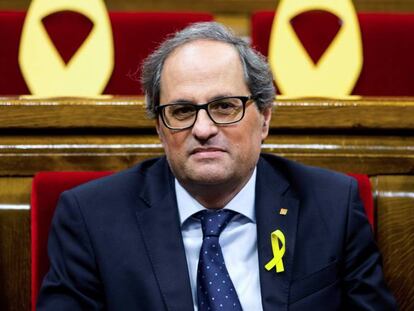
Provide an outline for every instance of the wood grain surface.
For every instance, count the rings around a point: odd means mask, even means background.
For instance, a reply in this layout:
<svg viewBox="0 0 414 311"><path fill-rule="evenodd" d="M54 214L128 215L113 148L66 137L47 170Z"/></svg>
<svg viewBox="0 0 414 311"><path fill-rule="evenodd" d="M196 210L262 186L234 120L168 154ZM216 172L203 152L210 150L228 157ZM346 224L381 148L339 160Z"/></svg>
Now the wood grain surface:
<svg viewBox="0 0 414 311"><path fill-rule="evenodd" d="M164 152L158 138L155 134L128 134L122 135L109 133L99 135L93 134L65 135L53 134L0 136L0 176L30 176L39 171L117 170L125 169L145 159L163 155ZM378 136L340 135L272 134L263 145L263 152L271 153L286 157L312 165L324 167L345 172L366 173L371 175L388 174L411 174L414 170L414 136Z"/></svg>
<svg viewBox="0 0 414 311"><path fill-rule="evenodd" d="M12 204L10 205L19 204L29 204L30 200L30 194L31 190L32 178L28 177L29 178L13 177L4 177L4 176L0 178L0 204Z"/></svg>
<svg viewBox="0 0 414 311"><path fill-rule="evenodd" d="M28 210L6 210L0 209L0 310L15 311L26 311L30 310L30 219Z"/></svg>
<svg viewBox="0 0 414 311"><path fill-rule="evenodd" d="M106 96L95 98L37 98L33 97L13 98L0 98L0 129L31 128L35 129L50 128L113 128L134 129L153 128L155 122L147 118L142 97L115 97ZM414 98L367 98L352 97L339 100L329 99L278 99L275 104L271 127L275 129L344 129L351 130L374 129L414 129Z"/></svg>
<svg viewBox="0 0 414 311"><path fill-rule="evenodd" d="M278 0L258 0L254 1L248 0L200 0L196 1L186 0L177 0L173 1L163 0L148 0L144 1L124 0L106 0L105 3L109 10L139 10L162 11L182 10L193 11L206 11L216 13L242 13L247 14L255 10L274 10L279 2ZM410 11L414 10L414 0L352 0L357 10L370 11ZM0 9L27 9L31 0L0 0Z"/></svg>
<svg viewBox="0 0 414 311"><path fill-rule="evenodd" d="M379 176L371 180L375 186L375 192L377 211L377 241L383 256L384 271L388 284L394 293L400 306L401 311L405 310L409 311L414 310L414 227L414 176Z"/></svg>

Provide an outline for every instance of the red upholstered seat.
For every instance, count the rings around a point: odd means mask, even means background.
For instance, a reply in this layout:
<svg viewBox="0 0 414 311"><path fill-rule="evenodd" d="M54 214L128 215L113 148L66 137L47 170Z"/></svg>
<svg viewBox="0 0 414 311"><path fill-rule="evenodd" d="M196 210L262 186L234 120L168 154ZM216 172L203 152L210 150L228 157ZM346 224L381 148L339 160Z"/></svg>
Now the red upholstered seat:
<svg viewBox="0 0 414 311"><path fill-rule="evenodd" d="M357 13L360 24L363 44L363 51L364 63L360 77L353 91L354 95L377 96L414 96L414 42L413 38L414 28L414 13ZM269 40L274 15L274 11L262 11L252 14L251 25L252 44L262 53L267 57ZM317 51L318 38L310 29L314 28L318 30L331 26L329 25L298 23L295 27L308 27L302 31L302 36L310 36L302 39L309 46L304 46L311 51ZM321 17L313 20L325 21Z"/></svg>
<svg viewBox="0 0 414 311"><path fill-rule="evenodd" d="M41 172L36 174L33 180L31 199L31 256L32 260L31 269L32 273L31 285L32 309L34 311L40 285L49 267L49 262L47 254L47 242L49 229L52 217L60 195L64 191L91 180L111 174L111 172ZM357 174L349 174L358 180L359 189L370 224L374 226L374 214L373 201L369 179L367 175Z"/></svg>
<svg viewBox="0 0 414 311"><path fill-rule="evenodd" d="M369 222L372 228L375 229L375 217L374 202L372 192L371 184L368 176L364 174L358 174L348 173L349 176L351 176L357 180L358 184L359 191L360 197L363 203L366 214Z"/></svg>
<svg viewBox="0 0 414 311"><path fill-rule="evenodd" d="M136 95L142 93L139 82L132 80L130 75L136 72L145 57L169 34L185 27L189 24L200 21L210 21L214 19L210 13L178 12L109 12L113 31L115 52L115 65L113 73L104 91L105 94L126 95ZM30 94L19 68L18 59L19 42L26 12L0 12L0 95L13 95ZM73 18L73 13L70 19L65 19L65 12L59 13L62 17L45 19L45 23L52 34L73 34L76 40L79 33L87 32L90 26L83 18ZM56 38L57 46L63 49L70 49L74 46L70 44L71 36ZM65 51L61 51L62 55L72 54Z"/></svg>
<svg viewBox="0 0 414 311"><path fill-rule="evenodd" d="M31 198L31 207L30 211L31 217L31 294L32 310L35 310L36 303L39 289L44 276L49 268L49 261L47 253L47 241L51 222L60 194L64 191L91 180L111 174L111 172L40 172L35 175L33 180Z"/></svg>

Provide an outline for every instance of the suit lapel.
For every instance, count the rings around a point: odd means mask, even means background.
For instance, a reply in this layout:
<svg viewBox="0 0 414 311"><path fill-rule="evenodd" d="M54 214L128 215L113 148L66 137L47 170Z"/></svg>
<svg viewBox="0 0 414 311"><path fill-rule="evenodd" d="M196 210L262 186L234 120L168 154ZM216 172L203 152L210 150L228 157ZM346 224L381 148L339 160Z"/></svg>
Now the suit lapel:
<svg viewBox="0 0 414 311"><path fill-rule="evenodd" d="M160 163L156 163L156 167L147 172L146 186L141 195L141 199L145 201L149 206L149 208L139 210L137 213L139 227L157 280L163 297L165 298L166 309L180 311L189 310L193 310L193 306L191 290L186 259L177 207L172 175L165 160Z"/></svg>
<svg viewBox="0 0 414 311"><path fill-rule="evenodd" d="M277 169L269 164L265 160L261 159L258 164L258 171L256 185L256 211L258 238L259 268L263 308L265 311L276 310L287 310L288 304L289 288L291 280L295 245L299 202L292 192L286 179ZM278 229L284 234L286 251L283 257L284 271L277 273L275 267L268 272L264 267L273 257L271 241L271 233ZM286 215L282 215L279 211L283 208L287 211Z"/></svg>

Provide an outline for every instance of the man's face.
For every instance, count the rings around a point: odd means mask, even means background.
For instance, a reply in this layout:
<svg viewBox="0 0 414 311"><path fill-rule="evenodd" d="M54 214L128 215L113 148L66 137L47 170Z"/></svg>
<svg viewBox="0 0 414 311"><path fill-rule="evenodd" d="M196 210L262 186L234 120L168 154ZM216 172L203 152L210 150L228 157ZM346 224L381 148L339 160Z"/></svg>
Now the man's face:
<svg viewBox="0 0 414 311"><path fill-rule="evenodd" d="M267 137L271 111L270 107L261 114L255 104L251 103L246 105L245 116L240 122L228 125L217 125L208 116L205 110L199 110L196 122L192 128L181 130L169 130L158 117L157 124L157 130L165 151L170 166L174 174L182 185L228 185L236 188L244 185L250 177L258 160L262 140ZM251 95L244 79L242 64L236 50L231 46L222 42L206 40L199 40L185 44L173 51L165 61L161 77L160 105L170 104L179 101L192 102L196 104L203 104L219 97L228 96L247 96Z"/></svg>

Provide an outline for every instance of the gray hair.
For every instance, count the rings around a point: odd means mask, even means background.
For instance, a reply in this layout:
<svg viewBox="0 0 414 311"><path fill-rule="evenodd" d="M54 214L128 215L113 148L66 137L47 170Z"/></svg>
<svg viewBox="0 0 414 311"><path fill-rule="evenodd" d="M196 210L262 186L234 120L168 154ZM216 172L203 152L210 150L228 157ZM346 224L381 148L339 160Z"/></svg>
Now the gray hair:
<svg viewBox="0 0 414 311"><path fill-rule="evenodd" d="M161 81L161 75L164 63L168 56L178 47L190 42L197 40L212 40L227 43L235 47L239 54L244 71L244 75L246 83L256 104L260 111L267 107L272 106L275 96L275 88L273 82L273 77L270 69L265 57L255 50L251 48L247 42L240 38L235 36L228 28L216 22L202 22L193 24L182 30L177 32L171 36L165 41L151 54L145 60L142 67L141 81L143 89L145 93L146 108L149 117L156 118L156 108L159 104Z"/></svg>

